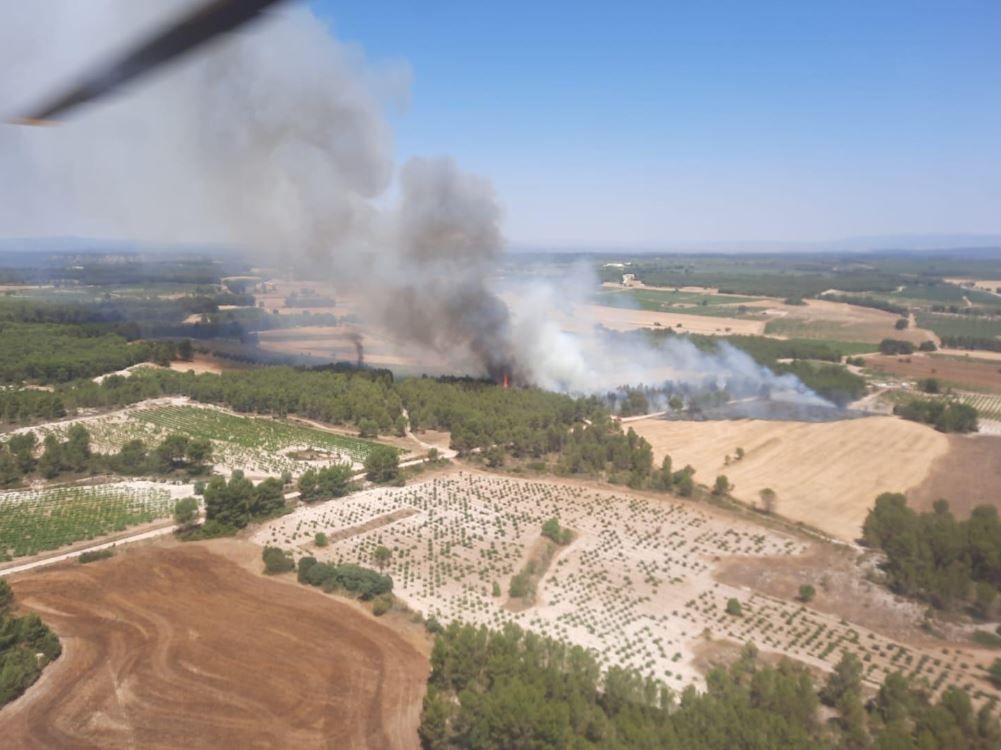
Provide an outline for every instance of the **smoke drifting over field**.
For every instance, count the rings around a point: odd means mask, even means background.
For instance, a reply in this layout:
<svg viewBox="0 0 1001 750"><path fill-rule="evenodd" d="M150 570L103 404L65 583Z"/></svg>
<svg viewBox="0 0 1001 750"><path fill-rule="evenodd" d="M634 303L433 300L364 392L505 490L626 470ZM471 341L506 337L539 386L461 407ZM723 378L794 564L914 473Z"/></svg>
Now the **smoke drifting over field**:
<svg viewBox="0 0 1001 750"><path fill-rule="evenodd" d="M403 66L375 67L356 48L339 42L308 9L291 5L239 35L232 36L157 74L134 92L76 112L70 122L56 129L0 129L0 234L110 236L161 242L218 242L250 248L280 262L300 253L366 300L365 316L409 347L419 346L461 369L565 391L596 392L620 385L671 381L699 385L711 382L736 390L780 390L810 401L797 380L777 377L734 349L712 357L679 339L656 349L607 339L584 324L575 336L562 332L556 312L586 294L592 280L575 277L558 286L537 284L516 291L520 300L514 314L493 286L502 249L501 211L488 181L465 173L448 158L413 159L396 169L383 106L406 99L410 71ZM198 2L191 0L47 0L44 14L32 3L6 3L0 11L0 63L5 71L0 110L11 115L28 108L55 84L74 79L73 71L111 53ZM383 199L396 179L398 204L386 208Z"/></svg>

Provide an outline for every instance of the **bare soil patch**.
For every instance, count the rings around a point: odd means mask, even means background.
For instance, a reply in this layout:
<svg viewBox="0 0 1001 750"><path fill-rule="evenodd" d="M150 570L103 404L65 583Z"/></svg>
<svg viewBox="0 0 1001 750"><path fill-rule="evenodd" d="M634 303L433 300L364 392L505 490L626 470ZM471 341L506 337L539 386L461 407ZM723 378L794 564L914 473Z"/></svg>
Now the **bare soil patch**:
<svg viewBox="0 0 1001 750"><path fill-rule="evenodd" d="M914 354L906 356L873 355L866 358L866 367L881 373L891 374L900 377L917 379L934 377L952 385L978 390L987 390L1001 392L1001 363L980 362L943 356Z"/></svg>
<svg viewBox="0 0 1001 750"><path fill-rule="evenodd" d="M909 505L920 510L930 510L936 499L944 498L949 501L951 510L957 517L966 518L976 506L986 504L1001 508L1001 497L998 492L1001 482L1001 437L992 435L949 435L948 440L948 452L934 461L926 477L907 491Z"/></svg>
<svg viewBox="0 0 1001 750"><path fill-rule="evenodd" d="M68 565L16 578L12 585L24 609L40 611L62 639L65 651L35 687L0 714L0 734L8 746L23 748L181 748L260 747L415 748L427 660L404 638L350 606L305 588L256 576L202 545L178 545L132 550L113 559L89 565Z"/></svg>
<svg viewBox="0 0 1001 750"><path fill-rule="evenodd" d="M689 464L696 469L696 480L712 485L718 475L726 475L735 486L733 497L757 505L761 489L772 488L777 494L777 514L816 527L839 539L853 542L860 534L862 523L877 494L889 491L902 491L927 477L932 463L950 450L948 438L928 427L892 417L870 417L837 422L815 423L745 420L694 422L648 419L629 425L652 444L657 463L666 454L671 455L677 469ZM744 450L745 456L726 465L726 455L734 457L738 446Z"/></svg>
<svg viewBox="0 0 1001 750"><path fill-rule="evenodd" d="M817 592L809 604L812 609L831 614L891 637L911 641L927 637L918 627L925 608L894 596L884 588L865 580L864 571L857 563L858 549L824 543L813 543L805 555L772 558L736 557L725 560L716 570L715 577L722 582L735 586L747 587L768 595L790 600L798 599L800 585L811 584Z"/></svg>

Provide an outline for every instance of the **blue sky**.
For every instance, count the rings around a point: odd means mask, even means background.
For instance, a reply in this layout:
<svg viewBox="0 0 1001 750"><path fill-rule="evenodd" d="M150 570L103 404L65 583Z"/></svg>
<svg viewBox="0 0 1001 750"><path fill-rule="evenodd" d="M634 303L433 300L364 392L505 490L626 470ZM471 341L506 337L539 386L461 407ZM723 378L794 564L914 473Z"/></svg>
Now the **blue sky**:
<svg viewBox="0 0 1001 750"><path fill-rule="evenodd" d="M398 157L449 153L465 168L492 179L505 210L505 231L511 242L543 245L664 245L677 241L818 240L861 235L946 232L1001 233L1001 2L895 0L845 1L535 2L340 2L312 0L340 39L358 44L375 63L407 62L413 78L409 107L392 115Z"/></svg>

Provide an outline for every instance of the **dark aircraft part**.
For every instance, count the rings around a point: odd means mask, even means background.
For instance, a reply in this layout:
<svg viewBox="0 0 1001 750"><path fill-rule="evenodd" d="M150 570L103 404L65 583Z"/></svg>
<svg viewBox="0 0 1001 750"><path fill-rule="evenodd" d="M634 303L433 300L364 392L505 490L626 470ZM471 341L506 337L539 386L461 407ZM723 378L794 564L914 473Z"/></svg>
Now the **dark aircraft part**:
<svg viewBox="0 0 1001 750"><path fill-rule="evenodd" d="M41 107L30 115L14 120L20 124L40 125L50 123L58 116L78 106L95 100L111 92L123 84L146 74L194 49L217 36L232 31L257 17L268 7L285 0L210 0L165 30L160 31L119 58L87 75L80 84Z"/></svg>

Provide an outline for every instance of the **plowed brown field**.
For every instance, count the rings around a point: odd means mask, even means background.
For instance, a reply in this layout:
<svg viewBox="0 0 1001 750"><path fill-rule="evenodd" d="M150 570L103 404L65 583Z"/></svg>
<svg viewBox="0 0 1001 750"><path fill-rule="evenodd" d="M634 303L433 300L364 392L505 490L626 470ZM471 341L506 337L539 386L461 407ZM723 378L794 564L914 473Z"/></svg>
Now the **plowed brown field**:
<svg viewBox="0 0 1001 750"><path fill-rule="evenodd" d="M12 583L21 606L40 613L61 637L65 653L24 696L0 712L0 746L12 748L415 748L427 666L426 659L400 635L344 603L297 586L262 578L199 545L143 548L91 565L73 564L22 577Z"/></svg>

